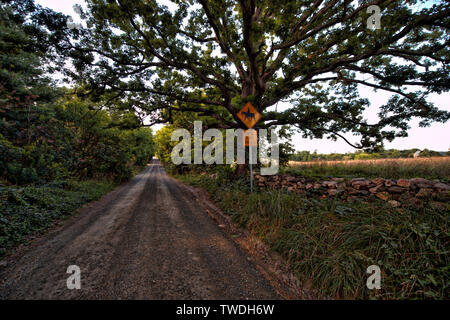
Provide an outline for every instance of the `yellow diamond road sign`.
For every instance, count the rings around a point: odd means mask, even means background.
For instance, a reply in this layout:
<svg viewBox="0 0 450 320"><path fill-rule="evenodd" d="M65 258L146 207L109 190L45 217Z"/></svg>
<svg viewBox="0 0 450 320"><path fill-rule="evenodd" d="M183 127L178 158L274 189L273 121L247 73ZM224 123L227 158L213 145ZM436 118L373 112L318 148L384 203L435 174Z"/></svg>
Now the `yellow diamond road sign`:
<svg viewBox="0 0 450 320"><path fill-rule="evenodd" d="M251 128L260 120L262 116L261 115L253 106L249 101L241 110L237 115L242 122L250 129Z"/></svg>

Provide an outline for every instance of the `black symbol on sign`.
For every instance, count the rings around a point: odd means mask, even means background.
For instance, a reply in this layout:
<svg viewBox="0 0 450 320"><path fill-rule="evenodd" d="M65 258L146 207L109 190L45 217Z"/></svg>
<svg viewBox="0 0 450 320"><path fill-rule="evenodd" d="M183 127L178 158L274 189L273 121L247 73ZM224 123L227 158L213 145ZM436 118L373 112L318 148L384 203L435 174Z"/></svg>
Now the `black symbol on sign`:
<svg viewBox="0 0 450 320"><path fill-rule="evenodd" d="M255 114L250 112L249 108L248 107L247 112L243 111L242 110L242 114L245 116L245 120L248 119L254 119L255 121Z"/></svg>

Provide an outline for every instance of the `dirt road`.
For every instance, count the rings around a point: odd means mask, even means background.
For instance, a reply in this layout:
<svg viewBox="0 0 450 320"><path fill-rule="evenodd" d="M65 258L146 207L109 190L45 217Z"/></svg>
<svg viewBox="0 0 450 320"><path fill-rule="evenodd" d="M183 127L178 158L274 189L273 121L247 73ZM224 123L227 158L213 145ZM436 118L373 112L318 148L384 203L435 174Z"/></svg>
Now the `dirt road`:
<svg viewBox="0 0 450 320"><path fill-rule="evenodd" d="M155 161L131 181L85 208L79 214L64 222L62 227L54 230L31 246L26 252L15 257L15 261L9 261L7 267L0 270L0 299L7 299L279 299L277 293L248 258L246 253L223 231L186 191L184 186L168 177L159 163ZM69 276L66 272L69 265L78 265L81 270L81 289L68 290L66 283Z"/></svg>

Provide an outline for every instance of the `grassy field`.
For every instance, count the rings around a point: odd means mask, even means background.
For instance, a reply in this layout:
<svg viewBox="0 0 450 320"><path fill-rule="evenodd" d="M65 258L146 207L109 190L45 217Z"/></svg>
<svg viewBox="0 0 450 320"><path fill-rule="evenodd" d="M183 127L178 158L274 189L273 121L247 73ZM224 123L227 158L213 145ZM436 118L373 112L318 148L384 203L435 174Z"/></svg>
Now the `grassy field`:
<svg viewBox="0 0 450 320"><path fill-rule="evenodd" d="M71 181L53 182L45 185L20 187L16 186L0 187L0 258L19 244L25 241L27 236L37 232L43 232L56 220L67 217L87 202L98 199L103 195L113 189L115 185L109 181L89 180L87 181Z"/></svg>
<svg viewBox="0 0 450 320"><path fill-rule="evenodd" d="M374 178L379 177L396 179L399 178L409 178L420 177L433 180L438 179L442 181L450 181L450 157L432 157L428 158L383 159L365 160L329 161L301 162L290 161L289 166L283 169L283 172L299 174L304 176L317 177L331 176L332 177L357 177Z"/></svg>
<svg viewBox="0 0 450 320"><path fill-rule="evenodd" d="M269 245L272 249L282 255L303 282L312 284L321 297L359 299L449 299L450 271L449 245L450 237L449 220L450 204L427 202L417 208L413 203L401 208L394 208L381 200L349 202L337 199L320 199L311 194L302 195L278 190L259 190L250 194L247 180L231 180L229 176L220 172L217 180L205 175L191 173L176 177L187 183L206 189L212 198L224 212L232 216L233 220ZM373 264L378 265L382 271L381 290L369 290L366 286L367 277L366 268Z"/></svg>

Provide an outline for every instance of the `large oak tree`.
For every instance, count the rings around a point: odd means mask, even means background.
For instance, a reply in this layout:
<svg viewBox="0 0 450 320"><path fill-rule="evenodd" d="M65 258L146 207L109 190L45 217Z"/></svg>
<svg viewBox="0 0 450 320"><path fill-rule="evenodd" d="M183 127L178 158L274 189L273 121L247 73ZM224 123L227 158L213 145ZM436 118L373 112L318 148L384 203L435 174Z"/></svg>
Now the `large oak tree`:
<svg viewBox="0 0 450 320"><path fill-rule="evenodd" d="M209 125L221 128L244 127L236 115L245 103L250 100L264 117L257 127L293 125L307 137L341 137L356 147L369 148L381 145L384 140L407 135L408 121L415 117L421 118L420 125L427 126L433 121L447 121L450 114L435 107L427 100L428 94L448 92L450 86L448 64L450 59L448 47L449 41L450 9L445 1L387 0L360 1L338 0L269 1L253 0L175 0L171 2L148 0L87 0L88 10L82 14L86 27L67 31L65 41L59 43L58 48L72 57L76 68L69 72L74 79L83 83L94 94L109 95L112 100L117 100L152 114L152 123L169 121L172 110L198 113L216 119ZM362 115L363 111L371 106L369 101L360 97L358 91L363 86L390 93L392 98L378 111L379 122L369 123ZM374 12L367 9L374 5L380 7L381 25L379 29L367 28ZM289 101L291 108L277 112L274 106L281 101ZM345 137L345 133L360 135L360 141L354 144Z"/></svg>

